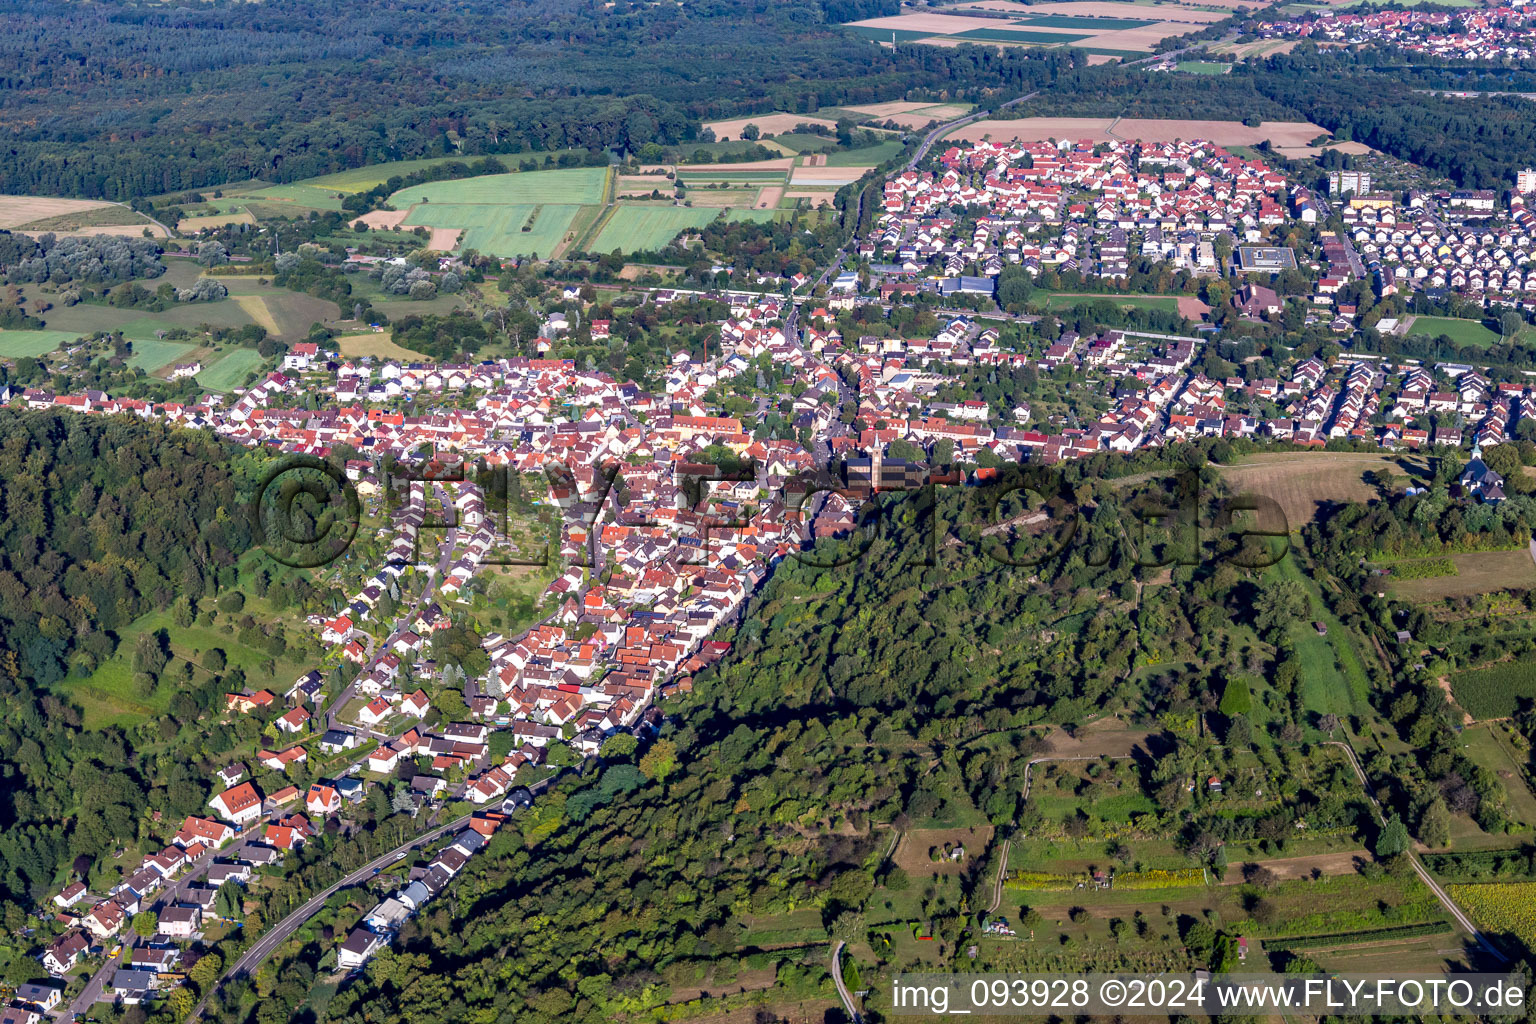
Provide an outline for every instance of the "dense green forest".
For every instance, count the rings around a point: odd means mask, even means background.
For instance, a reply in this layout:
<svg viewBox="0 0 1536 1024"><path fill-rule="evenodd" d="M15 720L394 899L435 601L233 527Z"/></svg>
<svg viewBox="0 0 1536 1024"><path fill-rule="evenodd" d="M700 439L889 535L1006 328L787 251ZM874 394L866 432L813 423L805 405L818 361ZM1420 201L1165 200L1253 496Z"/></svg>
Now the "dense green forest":
<svg viewBox="0 0 1536 1024"><path fill-rule="evenodd" d="M351 0L322 5L276 0L255 5L141 4L126 0L61 5L32 0L0 3L0 172L8 191L125 199L253 179L285 182L361 165L410 158L569 149L629 150L696 139L701 119L783 109L805 113L832 104L879 102L916 93L942 98L1016 94L1046 82L1084 55L981 47L904 47L892 52L835 25L838 19L896 12L895 1L802 0L609 5L592 0L543 0L509 5L482 0L437 0L424 4Z"/></svg>
<svg viewBox="0 0 1536 1024"><path fill-rule="evenodd" d="M235 745L252 740L264 723L249 717L234 725L210 722L222 712L222 693L244 685L245 675L218 651L194 665L166 628L138 629L140 617L163 615L168 626L218 625L234 641L280 659L289 645L282 624L237 614L245 602L237 585L283 609L317 598L307 580L297 576L276 587L269 570L238 565L251 543L243 496L266 455L229 447L205 432L175 430L133 418L0 410L0 658L0 817L9 825L0 835L0 919L13 931L22 910L55 886L77 856L93 883L114 849L135 844L204 806L212 769L222 765ZM163 707L165 712L134 728L86 729L69 689L92 674L117 653L125 664L125 691Z"/></svg>

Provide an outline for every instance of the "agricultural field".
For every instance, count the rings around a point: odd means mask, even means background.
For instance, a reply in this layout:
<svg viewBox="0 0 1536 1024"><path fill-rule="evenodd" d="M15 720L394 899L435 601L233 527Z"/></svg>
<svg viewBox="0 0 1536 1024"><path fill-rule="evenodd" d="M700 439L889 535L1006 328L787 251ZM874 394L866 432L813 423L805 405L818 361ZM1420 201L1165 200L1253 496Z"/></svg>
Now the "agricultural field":
<svg viewBox="0 0 1536 1024"><path fill-rule="evenodd" d="M790 132L797 124L815 124L834 129L836 122L816 115L779 112L709 122L702 126L714 131L717 140L724 141L741 138L743 129L750 124L755 125L763 136L774 136Z"/></svg>
<svg viewBox="0 0 1536 1024"><path fill-rule="evenodd" d="M0 330L0 358L14 359L24 357L35 357L44 355L80 337L80 333L64 330Z"/></svg>
<svg viewBox="0 0 1536 1024"><path fill-rule="evenodd" d="M604 253L619 249L627 253L661 250L681 232L700 229L723 213L720 209L708 207L682 207L663 205L621 203L616 205L606 221L601 226L595 239L587 248L591 251ZM731 219L770 220L774 214L772 210L734 210L727 214Z"/></svg>
<svg viewBox="0 0 1536 1024"><path fill-rule="evenodd" d="M217 213L185 217L178 221L176 229L179 234L192 234L207 228L218 228L226 225L243 224L256 224L256 218L243 206L236 210L225 213Z"/></svg>
<svg viewBox="0 0 1536 1024"><path fill-rule="evenodd" d="M1520 661L1511 661L1452 674L1450 682L1451 689L1457 703L1476 719L1496 719L1509 717L1515 713L1521 700L1536 700L1536 665Z"/></svg>
<svg viewBox="0 0 1536 1024"><path fill-rule="evenodd" d="M260 368L266 360L253 348L234 348L207 363L196 378L199 383L211 390L223 392L242 385L249 373Z"/></svg>
<svg viewBox="0 0 1536 1024"><path fill-rule="evenodd" d="M415 206L404 221L406 225L463 231L458 240L459 245L497 256L553 256L564 243L581 206L557 204L506 204L431 203Z"/></svg>
<svg viewBox="0 0 1536 1024"><path fill-rule="evenodd" d="M894 101L883 103L842 107L841 109L861 120L883 123L894 122L908 128L920 128L934 121L942 122L960 118L971 111L971 104L952 103L942 104L929 104L925 101Z"/></svg>
<svg viewBox="0 0 1536 1024"><path fill-rule="evenodd" d="M45 217L19 225L16 229L33 233L48 232L63 234L138 234L147 228L154 235L163 237L166 233L148 218L125 206L110 204Z"/></svg>
<svg viewBox="0 0 1536 1024"><path fill-rule="evenodd" d="M389 332L373 332L368 332L338 336L335 341L341 354L351 358L370 356L377 358L414 361L427 359L423 354L404 348L393 341Z"/></svg>
<svg viewBox="0 0 1536 1024"><path fill-rule="evenodd" d="M1378 488L1366 480L1366 473L1390 472L1399 488L1409 483L1412 465L1390 455L1319 451L1298 453L1261 453L1246 457L1239 463L1221 468L1221 475L1235 493L1248 493L1270 498L1279 505L1292 532L1315 519L1329 504L1370 501L1378 496Z"/></svg>
<svg viewBox="0 0 1536 1024"><path fill-rule="evenodd" d="M1420 578L1389 577L1388 589L1392 596L1414 602L1438 601L1442 598L1485 594L1503 590L1527 589L1536 587L1536 563L1526 548L1503 551L1455 553L1447 556L1455 567L1455 574Z"/></svg>
<svg viewBox="0 0 1536 1024"><path fill-rule="evenodd" d="M304 294L261 284L247 277L219 278L231 293L229 300L248 316L251 322L261 325L277 338L290 342L305 337L313 324L333 321L341 314L338 306L333 302Z"/></svg>
<svg viewBox="0 0 1536 1024"><path fill-rule="evenodd" d="M400 208L421 204L512 205L558 204L565 205L601 204L604 200L609 172L604 168L577 168L531 172L500 174L434 182L402 189L389 197L390 205Z"/></svg>
<svg viewBox="0 0 1536 1024"><path fill-rule="evenodd" d="M1447 888L1452 898L1467 911L1478 925L1496 934L1513 936L1529 951L1536 951L1536 882L1452 885Z"/></svg>
<svg viewBox="0 0 1536 1024"><path fill-rule="evenodd" d="M888 43L894 35L897 42L919 41L936 45L955 45L965 41L1054 47L1065 45L1080 46L1091 53L1140 56L1151 52L1162 40L1197 30L1203 19L1190 17L1191 9L1121 4L1052 4L1050 14L1043 14L1041 6L987 3L971 5L971 10L1001 11L1017 16L1008 18L968 15L962 10L911 12L862 20L846 26L869 38ZM1221 14L1207 10L1210 20L1220 20Z"/></svg>
<svg viewBox="0 0 1536 1024"><path fill-rule="evenodd" d="M1408 336L1436 337L1445 335L1458 345L1488 348L1498 343L1501 335L1477 321L1451 318L1423 316L1413 318L1407 332Z"/></svg>
<svg viewBox="0 0 1536 1024"><path fill-rule="evenodd" d="M1080 30L1092 33L1145 27L1157 24L1156 20L1096 17L1058 14L1022 18L1018 23L1022 25L1059 29Z"/></svg>
<svg viewBox="0 0 1536 1024"><path fill-rule="evenodd" d="M870 167L876 166L898 155L903 149L902 144L893 138L875 146L837 152L826 155L824 161L818 167L855 169L859 172L853 176L854 180ZM797 182L808 180L803 177L807 171L814 168L797 168L795 176Z"/></svg>
<svg viewBox="0 0 1536 1024"><path fill-rule="evenodd" d="M985 139L1032 141L1055 139L1109 141L1114 137L1152 142L1169 142L1179 139L1202 138L1224 145L1254 145L1266 140L1277 146L1305 146L1318 137L1327 134L1326 130L1310 122L1262 122L1258 127L1250 127L1238 121L1116 118L1110 117L1035 117L1013 120L981 120L961 127L946 135L948 140L973 142Z"/></svg>
<svg viewBox="0 0 1536 1024"><path fill-rule="evenodd" d="M607 202L610 174L606 168L581 168L493 175L434 182L401 190L390 197L389 203L407 213L394 224L406 227L424 226L433 229L432 247L442 249L464 247L499 256L554 255L573 240L583 208Z"/></svg>
<svg viewBox="0 0 1536 1024"><path fill-rule="evenodd" d="M27 224L61 216L82 216L88 211L100 210L104 208L117 208L114 204L101 201L14 195L0 195L0 229L11 230Z"/></svg>

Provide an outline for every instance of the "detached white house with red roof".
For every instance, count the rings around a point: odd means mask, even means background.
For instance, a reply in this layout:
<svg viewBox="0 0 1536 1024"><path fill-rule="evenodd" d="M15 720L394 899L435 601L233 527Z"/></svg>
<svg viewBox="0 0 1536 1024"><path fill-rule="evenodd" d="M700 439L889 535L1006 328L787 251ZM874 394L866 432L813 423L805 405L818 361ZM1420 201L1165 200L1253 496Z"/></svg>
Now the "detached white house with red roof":
<svg viewBox="0 0 1536 1024"><path fill-rule="evenodd" d="M245 782L213 797L208 803L227 820L243 827L261 816L261 797L251 782Z"/></svg>

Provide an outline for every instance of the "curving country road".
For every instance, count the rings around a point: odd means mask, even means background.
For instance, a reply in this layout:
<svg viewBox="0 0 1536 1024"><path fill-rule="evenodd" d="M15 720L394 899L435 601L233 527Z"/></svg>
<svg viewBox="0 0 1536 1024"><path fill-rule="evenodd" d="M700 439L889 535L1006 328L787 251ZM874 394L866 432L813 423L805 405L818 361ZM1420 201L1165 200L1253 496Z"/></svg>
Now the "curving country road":
<svg viewBox="0 0 1536 1024"><path fill-rule="evenodd" d="M833 947L831 962L831 970L839 997L854 1024L861 1024L862 1019L861 1015L855 1006L851 995L843 982L840 963L842 951L845 945L844 941L836 940Z"/></svg>

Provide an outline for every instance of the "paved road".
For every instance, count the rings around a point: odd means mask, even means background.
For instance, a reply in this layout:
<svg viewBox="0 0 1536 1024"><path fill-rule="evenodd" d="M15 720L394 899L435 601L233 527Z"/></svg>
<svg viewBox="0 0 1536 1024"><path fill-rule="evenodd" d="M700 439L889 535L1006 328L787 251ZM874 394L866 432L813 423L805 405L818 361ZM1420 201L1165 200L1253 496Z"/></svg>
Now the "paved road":
<svg viewBox="0 0 1536 1024"><path fill-rule="evenodd" d="M53 1015L67 1020L89 1011L90 1007L103 998L112 974L131 960L132 951L138 943L131 929L114 939L109 938L104 945L117 941L122 941L123 949L117 958L108 958L90 979L85 988L71 1001L55 1009ZM184 875L161 893L147 908L157 913L179 902L187 888L201 879L219 851L209 850L192 862L190 869L184 869Z"/></svg>
<svg viewBox="0 0 1536 1024"><path fill-rule="evenodd" d="M833 945L831 960L831 972L841 1001L854 1024L861 1024L862 1018L854 1004L852 996L847 989L843 981L840 962L841 954L845 944L842 940L837 940Z"/></svg>
<svg viewBox="0 0 1536 1024"><path fill-rule="evenodd" d="M468 823L471 816L465 816L413 838L363 865L313 897L254 943L224 975L216 986L198 1002L189 1018L193 1022L202 1015L210 996L220 990L228 981L248 976L303 924L323 907L327 899L340 889L357 884L371 877L375 871L394 863L413 850L430 843L448 833L463 829Z"/></svg>

